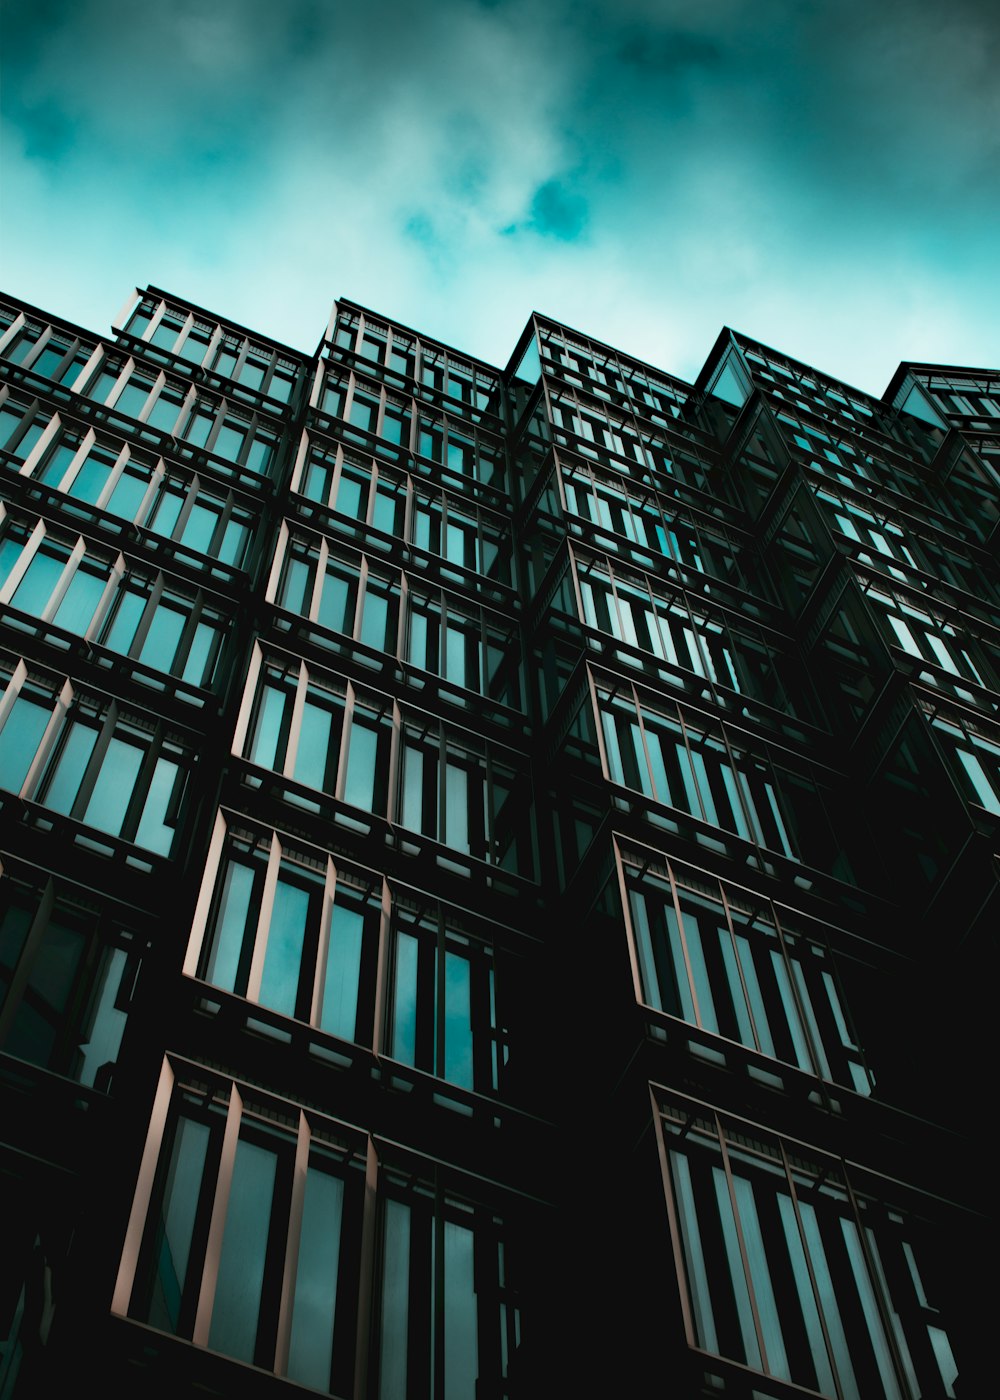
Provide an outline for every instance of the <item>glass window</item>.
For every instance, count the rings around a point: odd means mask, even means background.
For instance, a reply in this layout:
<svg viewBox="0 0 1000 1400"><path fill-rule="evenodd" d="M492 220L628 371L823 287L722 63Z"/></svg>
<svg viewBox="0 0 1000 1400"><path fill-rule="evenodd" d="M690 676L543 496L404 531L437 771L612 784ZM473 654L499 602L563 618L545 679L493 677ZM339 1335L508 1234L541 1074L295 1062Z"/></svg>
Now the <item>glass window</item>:
<svg viewBox="0 0 1000 1400"><path fill-rule="evenodd" d="M640 865L627 858L622 866L630 928L639 972L642 999L648 1006L810 1073L868 1095L873 1084L852 1031L833 958L825 944L785 929L769 904L751 908L743 893L730 886L697 879L657 857L654 865L647 854ZM717 1051L691 1046L694 1052L711 1058Z"/></svg>
<svg viewBox="0 0 1000 1400"><path fill-rule="evenodd" d="M364 1145L337 1125L317 1120L314 1131L286 1105L259 1104L248 1089L233 1101L221 1085L206 1097L203 1086L176 1084L140 1257L131 1292L128 1313L163 1331L190 1338L203 1327L208 1348L275 1371L279 1327L284 1326L282 1374L311 1387L339 1394L352 1392L360 1264L360 1226L364 1189ZM202 1300L209 1220L222 1212L221 1252L207 1304ZM233 1102L242 1106L235 1142L225 1136L226 1116ZM303 1174L293 1169L304 1158Z"/></svg>
<svg viewBox="0 0 1000 1400"><path fill-rule="evenodd" d="M158 1163L151 1192L135 1199L132 1217L142 1238L137 1261L123 1259L115 1307L153 1326L329 1393L353 1394L359 1316L371 1316L369 1389L384 1400L439 1394L450 1400L509 1394L521 1338L517 1271L523 1221L506 1200L483 1204L453 1188L429 1163L375 1159L375 1195L366 1197L366 1140L354 1130L246 1087L179 1065L176 1078L164 1067L170 1100L166 1127L149 1132ZM361 1267L362 1228L367 1200L377 1243L374 1277ZM222 1248L211 1258L209 1229Z"/></svg>
<svg viewBox="0 0 1000 1400"><path fill-rule="evenodd" d="M127 841L166 856L173 845L190 756L178 740L157 730L141 717L127 715L80 694L74 696L61 722L47 759L27 796L52 810L68 815L99 832Z"/></svg>
<svg viewBox="0 0 1000 1400"><path fill-rule="evenodd" d="M392 986L386 1052L392 1057L460 1087L482 1093L495 1093L507 1059L506 1034L497 1024L493 947L467 935L441 911L432 915L409 909L404 902L395 902L392 925Z"/></svg>
<svg viewBox="0 0 1000 1400"><path fill-rule="evenodd" d="M50 884L40 893L9 878L0 881L0 1042L5 1052L104 1091L109 1088L139 967L141 944L106 911L101 913Z"/></svg>
<svg viewBox="0 0 1000 1400"><path fill-rule="evenodd" d="M198 960L198 975L209 982L348 1041L371 1044L382 887L370 877L346 867L336 869L318 852L279 847L272 835L230 834L218 872L212 876L214 897Z"/></svg>
<svg viewBox="0 0 1000 1400"><path fill-rule="evenodd" d="M382 1179L378 1349L378 1400L402 1400L431 1393L432 1378L439 1378L440 1392L447 1400L472 1400L473 1396L507 1394L508 1363L517 1350L520 1331L519 1311L508 1273L515 1257L502 1217L440 1190L436 1192L400 1172L385 1170Z"/></svg>
<svg viewBox="0 0 1000 1400"><path fill-rule="evenodd" d="M878 1194L883 1184L852 1168L849 1178L843 1163L764 1136L755 1129L679 1103L662 1104L660 1122L666 1149L672 1227L683 1264L682 1281L690 1312L689 1341L703 1350L826 1397L890 1400L925 1394L955 1395L956 1369L949 1344L935 1345L935 1333L948 1337L940 1311L941 1293L929 1307L916 1266L927 1227L909 1213L887 1206Z"/></svg>

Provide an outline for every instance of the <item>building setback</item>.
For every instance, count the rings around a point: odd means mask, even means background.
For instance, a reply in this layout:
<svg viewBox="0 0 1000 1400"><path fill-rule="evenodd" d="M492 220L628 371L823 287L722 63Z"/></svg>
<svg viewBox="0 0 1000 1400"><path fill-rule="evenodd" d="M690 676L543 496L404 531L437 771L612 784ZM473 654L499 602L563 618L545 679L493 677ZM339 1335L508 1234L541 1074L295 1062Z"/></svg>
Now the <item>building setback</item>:
<svg viewBox="0 0 1000 1400"><path fill-rule="evenodd" d="M878 400L725 329L693 386L536 315L504 372L341 300L314 358L150 287L133 295L107 338L9 298L0 305L0 1211L0 1400L60 1393L66 1377L120 1395L280 1397L310 1390L355 1400L485 1400L584 1393L737 1400L969 1400L995 1379L983 1241L989 1177L981 1117L993 1000L1000 824L1000 372L904 363Z"/></svg>

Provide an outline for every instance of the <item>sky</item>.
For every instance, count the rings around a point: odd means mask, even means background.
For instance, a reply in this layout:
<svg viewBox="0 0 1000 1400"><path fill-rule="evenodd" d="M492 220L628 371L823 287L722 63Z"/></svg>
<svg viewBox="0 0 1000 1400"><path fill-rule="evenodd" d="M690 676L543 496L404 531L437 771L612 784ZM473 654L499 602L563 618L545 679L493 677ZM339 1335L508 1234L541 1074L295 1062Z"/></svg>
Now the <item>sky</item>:
<svg viewBox="0 0 1000 1400"><path fill-rule="evenodd" d="M878 395L901 359L1000 365L1000 6L991 0L364 0L0 0L0 285L13 294L95 331L105 331L133 287L153 284L310 353L322 337L334 299L343 296L498 366L506 363L533 309L686 379L694 379L724 324Z"/></svg>

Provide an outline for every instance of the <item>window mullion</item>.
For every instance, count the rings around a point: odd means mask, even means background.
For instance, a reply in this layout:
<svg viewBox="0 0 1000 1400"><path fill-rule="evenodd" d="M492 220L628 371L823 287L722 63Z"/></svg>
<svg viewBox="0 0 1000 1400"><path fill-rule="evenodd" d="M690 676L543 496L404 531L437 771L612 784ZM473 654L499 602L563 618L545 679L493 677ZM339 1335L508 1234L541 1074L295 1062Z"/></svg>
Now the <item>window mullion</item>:
<svg viewBox="0 0 1000 1400"><path fill-rule="evenodd" d="M322 912L320 923L310 1008L310 1023L315 1026L321 1025L323 1008L323 1001L330 950L330 942L336 895L337 873L332 857L328 855L326 865Z"/></svg>
<svg viewBox="0 0 1000 1400"><path fill-rule="evenodd" d="M230 1094L210 1223L204 1264L192 1337L193 1344L208 1347L215 1292L218 1279L224 1232L243 1108L242 1099L234 1081L230 1086Z"/></svg>
<svg viewBox="0 0 1000 1400"><path fill-rule="evenodd" d="M0 591L0 605L8 605L47 535L44 520L39 520L25 542L18 557Z"/></svg>
<svg viewBox="0 0 1000 1400"><path fill-rule="evenodd" d="M253 952L248 977L246 996L248 1000L259 1002L267 948L268 934L273 913L282 853L282 848L276 833L272 832L271 841L261 899L261 905L255 932Z"/></svg>
<svg viewBox="0 0 1000 1400"><path fill-rule="evenodd" d="M305 661L300 661L294 699L292 706L289 729L282 768L282 775L286 778L293 778L296 764L297 752L301 735L303 717L309 685L309 674Z"/></svg>
<svg viewBox="0 0 1000 1400"><path fill-rule="evenodd" d="M279 1375L286 1375L290 1348L294 1297L303 1219L311 1137L308 1121L304 1112L300 1109L289 1204L288 1222L281 1293L278 1315L274 1362L274 1370Z"/></svg>
<svg viewBox="0 0 1000 1400"><path fill-rule="evenodd" d="M190 977L197 976L203 943L228 832L226 820L222 812L218 811L207 853L204 873L192 922L188 945L182 970L183 974Z"/></svg>
<svg viewBox="0 0 1000 1400"><path fill-rule="evenodd" d="M27 798L36 789L65 722L74 694L72 684L67 680L63 685L55 699L52 713L41 738L35 756L30 765L20 790L20 796ZM8 689L9 694L13 688L13 683Z"/></svg>
<svg viewBox="0 0 1000 1400"><path fill-rule="evenodd" d="M747 1248L737 1201L732 1168L728 1152L725 1134L718 1116L714 1114L728 1192L741 1259L756 1338L761 1360L761 1369L767 1374L769 1370L765 1341L755 1293Z"/></svg>
<svg viewBox="0 0 1000 1400"><path fill-rule="evenodd" d="M674 913L681 945L681 949L697 1024L701 1028L705 1027L700 1010L698 991L685 930L684 920L680 904L679 894L672 868L667 862L667 874L670 886Z"/></svg>

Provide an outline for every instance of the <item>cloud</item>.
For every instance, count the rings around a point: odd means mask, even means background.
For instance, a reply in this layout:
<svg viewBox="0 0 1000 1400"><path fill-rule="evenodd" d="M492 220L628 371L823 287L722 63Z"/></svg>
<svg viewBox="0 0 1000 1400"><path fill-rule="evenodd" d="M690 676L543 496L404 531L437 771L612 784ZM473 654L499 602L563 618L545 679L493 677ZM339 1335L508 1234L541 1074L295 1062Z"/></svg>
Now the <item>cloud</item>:
<svg viewBox="0 0 1000 1400"><path fill-rule="evenodd" d="M331 299L340 292L497 362L504 360L532 307L691 374L725 322L779 344L875 388L902 326L925 342L928 325L941 328L940 356L985 360L993 330L986 309L1000 286L990 231L1000 225L999 10L982 0L953 0L946 10L927 0L802 5L784 0L617 0L501 0L473 5L466 0L374 0L365 7L314 0L181 0L138 13L130 0L6 0L4 163L10 209L5 257L12 290L90 325L105 326L125 295L121 277L157 283L310 350L326 321Z"/></svg>

